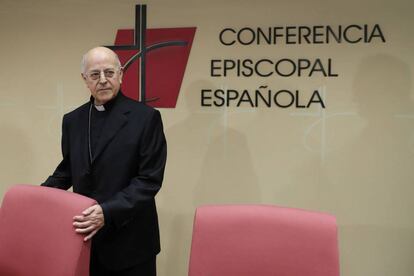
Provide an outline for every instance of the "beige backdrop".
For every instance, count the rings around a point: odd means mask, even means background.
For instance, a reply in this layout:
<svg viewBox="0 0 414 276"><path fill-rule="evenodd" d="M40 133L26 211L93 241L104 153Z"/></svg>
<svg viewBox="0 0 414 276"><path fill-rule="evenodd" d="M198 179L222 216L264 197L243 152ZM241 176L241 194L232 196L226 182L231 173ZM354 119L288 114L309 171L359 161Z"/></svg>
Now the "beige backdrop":
<svg viewBox="0 0 414 276"><path fill-rule="evenodd" d="M293 1L200 1L181 0L177 1L148 1L148 27L198 27L176 109L162 109L169 150L164 186L157 198L161 223L162 249L158 263L160 276L184 276L187 272L193 215L196 206L206 203L265 203L331 212L338 218L342 276L414 276L414 222L413 218L414 150L414 121L412 75L414 40L413 2L409 0ZM60 132L62 115L88 100L88 93L79 76L81 54L93 46L112 44L117 29L134 27L134 1L72 0L49 0L27 1L0 0L0 130L0 197L14 183L40 184L53 170L60 160ZM225 47L218 43L218 33L223 27L307 25L370 24L380 24L388 43L309 45L267 45ZM339 78L271 78L265 81L259 78L210 78L209 73L209 59L228 57L238 58L319 57L332 57ZM200 108L200 89L224 87L253 90L265 83L274 88L299 89L305 93L319 88L326 100L327 109L229 108Z"/></svg>

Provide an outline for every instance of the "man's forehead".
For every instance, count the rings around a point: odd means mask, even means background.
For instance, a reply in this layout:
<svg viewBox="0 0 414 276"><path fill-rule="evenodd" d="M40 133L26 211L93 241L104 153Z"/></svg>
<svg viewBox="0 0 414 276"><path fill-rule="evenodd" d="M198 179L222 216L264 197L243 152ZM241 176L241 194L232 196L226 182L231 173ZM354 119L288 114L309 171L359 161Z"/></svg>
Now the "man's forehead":
<svg viewBox="0 0 414 276"><path fill-rule="evenodd" d="M115 68L116 68L117 64L116 58L114 56L108 55L92 55L87 57L86 62L86 68L91 70L97 68L95 69Z"/></svg>
<svg viewBox="0 0 414 276"><path fill-rule="evenodd" d="M94 63L96 64L91 64L86 66L86 69L89 71L98 71L103 70L116 69L116 64L110 63L104 64L106 63Z"/></svg>

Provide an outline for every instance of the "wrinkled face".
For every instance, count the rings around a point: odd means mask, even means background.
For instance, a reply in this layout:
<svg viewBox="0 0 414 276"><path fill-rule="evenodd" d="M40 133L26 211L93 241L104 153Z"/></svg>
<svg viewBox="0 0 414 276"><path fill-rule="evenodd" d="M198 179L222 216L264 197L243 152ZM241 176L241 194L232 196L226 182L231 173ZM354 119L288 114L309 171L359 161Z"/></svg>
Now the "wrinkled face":
<svg viewBox="0 0 414 276"><path fill-rule="evenodd" d="M87 86L95 100L95 104L99 105L104 104L113 98L118 94L122 80L123 73L115 55L110 49L96 48L88 52L85 57L85 67L82 76Z"/></svg>

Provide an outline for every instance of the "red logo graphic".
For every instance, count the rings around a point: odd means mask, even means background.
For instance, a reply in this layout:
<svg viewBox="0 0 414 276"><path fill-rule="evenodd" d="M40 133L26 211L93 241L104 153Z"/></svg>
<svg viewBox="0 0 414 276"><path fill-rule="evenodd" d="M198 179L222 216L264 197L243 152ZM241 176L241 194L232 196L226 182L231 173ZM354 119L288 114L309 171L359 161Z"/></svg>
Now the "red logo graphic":
<svg viewBox="0 0 414 276"><path fill-rule="evenodd" d="M125 95L131 98L145 103L151 106L161 108L174 108L176 104L196 29L195 27L181 28L166 28L146 29L146 5L136 5L135 26L135 30L131 29L126 29L118 30L117 32L114 46L106 46L117 53L124 68L124 74L122 86L122 90Z"/></svg>

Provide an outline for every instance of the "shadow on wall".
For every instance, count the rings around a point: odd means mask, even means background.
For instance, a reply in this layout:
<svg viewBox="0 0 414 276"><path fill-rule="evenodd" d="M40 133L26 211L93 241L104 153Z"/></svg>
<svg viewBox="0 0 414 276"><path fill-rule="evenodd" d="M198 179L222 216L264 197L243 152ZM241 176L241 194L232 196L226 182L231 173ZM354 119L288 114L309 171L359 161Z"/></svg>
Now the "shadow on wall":
<svg viewBox="0 0 414 276"><path fill-rule="evenodd" d="M390 55L375 55L363 59L357 71L354 83L353 98L358 108L358 112L365 122L365 127L354 141L339 151L331 153L325 169L327 177L323 179L326 189L321 190L322 200L331 206L333 212L337 215L341 227L342 251L341 260L344 275L363 276L369 275L384 276L392 275L409 276L414 270L414 263L403 256L412 256L414 240L414 223L412 218L414 186L414 152L411 144L414 134L412 104L410 100L411 78L410 68L402 61Z"/></svg>
<svg viewBox="0 0 414 276"><path fill-rule="evenodd" d="M195 206L206 204L243 204L254 203L256 204L261 202L261 194L257 176L253 164L249 146L245 135L241 132L231 127L231 111L224 107L212 107L199 108L201 113L213 113L216 120L208 125L202 125L199 127L208 127L205 130L208 138L205 145L206 149L200 168L201 172L195 188L193 197ZM194 120L192 117L188 120ZM199 100L198 106L201 105ZM200 100L200 95L197 96Z"/></svg>
<svg viewBox="0 0 414 276"><path fill-rule="evenodd" d="M215 130L217 132L209 143L207 153L203 161L200 178L197 186L194 191L194 201L196 205L207 204L248 204L246 203L256 204L261 202L260 189L257 177L253 167L252 159L246 137L240 132L220 123Z"/></svg>
<svg viewBox="0 0 414 276"><path fill-rule="evenodd" d="M222 124L224 110L214 107L201 107L201 100L200 91L204 88L210 88L214 85L207 81L198 81L191 84L181 95L189 113L184 120L165 130L169 148L167 170L168 182L173 184L163 186L163 196L164 208L158 211L162 222L161 233L164 238L163 248L164 258L160 258L160 275L186 275L188 270L188 261L191 242L193 217L195 208L201 204L232 203L255 203L260 202L259 191L255 174L252 168L249 151L245 137L239 132Z"/></svg>
<svg viewBox="0 0 414 276"><path fill-rule="evenodd" d="M180 93L180 101L184 102L188 112L188 116L182 121L165 130L168 146L168 157L166 169L166 182L162 189L163 203L163 208L158 208L161 224L162 252L158 262L159 271L160 275L186 275L188 268L188 261L192 232L192 224L194 212L196 206L193 201L194 192L194 188L200 176L200 168L205 154L206 154L211 131L217 122L219 117L217 113L207 113L201 108L199 91L203 88L212 86L211 82L203 81L198 81L193 83L185 90Z"/></svg>

